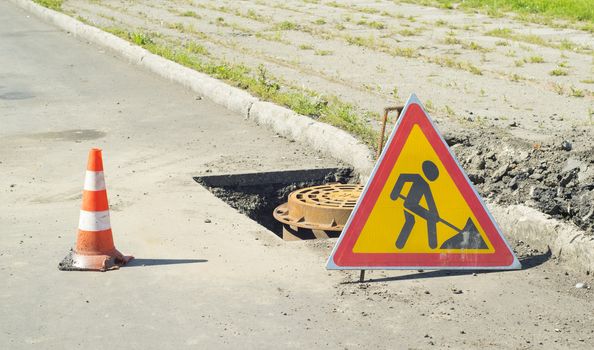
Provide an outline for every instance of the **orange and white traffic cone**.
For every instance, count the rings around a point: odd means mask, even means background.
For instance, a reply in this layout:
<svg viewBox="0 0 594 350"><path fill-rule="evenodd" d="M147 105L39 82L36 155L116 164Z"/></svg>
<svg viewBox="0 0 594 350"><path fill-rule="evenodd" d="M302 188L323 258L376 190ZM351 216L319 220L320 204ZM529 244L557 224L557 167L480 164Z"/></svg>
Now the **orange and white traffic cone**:
<svg viewBox="0 0 594 350"><path fill-rule="evenodd" d="M116 269L130 261L133 257L123 255L115 248L111 229L108 203L103 170L102 154L100 149L90 149L83 191L82 206L80 213L79 226L76 247L64 259L59 265L59 270L89 270L104 271L112 269Z"/></svg>

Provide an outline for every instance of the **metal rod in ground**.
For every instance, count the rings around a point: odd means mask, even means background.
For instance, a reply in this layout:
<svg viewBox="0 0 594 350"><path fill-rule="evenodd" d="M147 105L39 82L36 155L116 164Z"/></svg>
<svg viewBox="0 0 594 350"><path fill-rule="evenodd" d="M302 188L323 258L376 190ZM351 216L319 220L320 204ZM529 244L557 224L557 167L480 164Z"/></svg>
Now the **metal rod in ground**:
<svg viewBox="0 0 594 350"><path fill-rule="evenodd" d="M384 141L386 125L388 118L388 113L392 111L397 111L396 119L398 119L403 109L403 106L398 106L394 107L388 107L384 108L384 114L382 122L382 125L378 142L378 148L376 158L379 159L383 149L383 145Z"/></svg>
<svg viewBox="0 0 594 350"><path fill-rule="evenodd" d="M360 273L360 275L359 282L363 282L365 278L365 270L361 270Z"/></svg>

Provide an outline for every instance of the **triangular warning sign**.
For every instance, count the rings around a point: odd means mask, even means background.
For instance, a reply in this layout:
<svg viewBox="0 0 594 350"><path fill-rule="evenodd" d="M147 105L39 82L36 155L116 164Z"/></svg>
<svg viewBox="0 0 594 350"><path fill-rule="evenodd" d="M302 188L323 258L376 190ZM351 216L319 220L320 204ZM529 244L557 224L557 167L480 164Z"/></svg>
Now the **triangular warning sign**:
<svg viewBox="0 0 594 350"><path fill-rule="evenodd" d="M342 232L327 263L327 269L519 269L520 264L481 199L415 95L411 95L384 149L358 202Z"/></svg>

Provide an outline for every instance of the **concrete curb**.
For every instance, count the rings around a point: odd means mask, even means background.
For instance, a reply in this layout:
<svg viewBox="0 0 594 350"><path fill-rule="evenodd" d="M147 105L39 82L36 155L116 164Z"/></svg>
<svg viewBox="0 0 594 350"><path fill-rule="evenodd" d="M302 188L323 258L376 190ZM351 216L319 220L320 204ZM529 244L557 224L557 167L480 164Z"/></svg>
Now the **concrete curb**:
<svg viewBox="0 0 594 350"><path fill-rule="evenodd" d="M594 271L594 236L588 236L576 226L558 221L535 209L522 205L513 205L504 207L493 203L486 203L503 231L510 237L517 240L521 240L540 251L545 251L549 248L558 261L573 270L580 272Z"/></svg>
<svg viewBox="0 0 594 350"><path fill-rule="evenodd" d="M308 117L296 113L286 108L268 102L258 101L253 104L248 114L248 118L252 119L258 123L270 127L280 134L295 140L306 142L310 146L315 149L330 155L352 166L359 173L362 178L367 178L371 172L373 167L372 154L368 148L349 134L330 125L318 122Z"/></svg>
<svg viewBox="0 0 594 350"><path fill-rule="evenodd" d="M133 64L137 64L154 73L172 81L179 83L216 103L242 115L246 117L252 104L259 100L245 91L228 85L221 81L163 58L100 29L83 23L67 15L43 7L29 0L10 0L15 4L48 22L68 32L77 37L101 46L114 52Z"/></svg>
<svg viewBox="0 0 594 350"><path fill-rule="evenodd" d="M286 108L267 102L262 101L243 90L228 85L221 81L190 69L151 53L122 39L63 14L38 5L30 0L10 0L15 4L46 21L80 38L109 49L134 64L141 66L162 77L181 84L214 102L270 128L282 135L306 144L317 150L328 154L350 165L361 175L362 181L366 180L373 168L373 155L369 148L349 134L339 129L298 114ZM486 203L507 236L517 240L521 240L544 252L549 246L553 254L568 267L579 272L594 271L594 236L587 236L575 226L560 222L534 209L521 205L503 207L493 203Z"/></svg>
<svg viewBox="0 0 594 350"><path fill-rule="evenodd" d="M218 104L245 117L249 117L283 135L307 144L320 151L328 154L350 165L364 177L371 171L372 154L368 147L349 134L337 128L298 114L286 108L266 102L261 101L244 90L233 87L221 81L163 58L128 42L116 36L81 22L67 15L45 8L29 0L10 0L15 4L63 30L71 33L75 36L106 48L121 56L131 63L139 65L160 76L175 82L179 83Z"/></svg>

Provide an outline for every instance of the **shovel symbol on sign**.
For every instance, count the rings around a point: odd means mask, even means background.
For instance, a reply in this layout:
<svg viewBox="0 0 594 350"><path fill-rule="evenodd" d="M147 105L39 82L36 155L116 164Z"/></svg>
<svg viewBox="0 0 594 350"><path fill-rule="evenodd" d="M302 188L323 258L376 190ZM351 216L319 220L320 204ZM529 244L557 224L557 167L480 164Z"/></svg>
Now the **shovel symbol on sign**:
<svg viewBox="0 0 594 350"><path fill-rule="evenodd" d="M431 161L423 161L422 168L424 177L419 174L401 174L398 178L390 196L392 200L396 201L400 198L404 200L404 208L405 222L396 240L396 248L403 249L416 222L415 215L424 219L427 223L428 242L431 249L437 248L437 223L441 222L456 231L458 233L441 244L440 249L489 249L471 218L468 219L464 227L460 229L444 219L440 217L428 182L424 179L435 181L439 175L438 167ZM402 195L402 190L405 184L410 182L411 186L407 196ZM421 198L425 198L427 208L420 205Z"/></svg>

